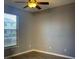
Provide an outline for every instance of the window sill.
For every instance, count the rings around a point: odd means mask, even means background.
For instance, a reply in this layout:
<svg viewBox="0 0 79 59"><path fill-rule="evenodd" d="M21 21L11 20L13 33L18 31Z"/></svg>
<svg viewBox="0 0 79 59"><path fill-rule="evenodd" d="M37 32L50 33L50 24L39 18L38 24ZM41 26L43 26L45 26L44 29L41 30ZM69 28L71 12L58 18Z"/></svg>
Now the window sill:
<svg viewBox="0 0 79 59"><path fill-rule="evenodd" d="M4 47L4 49L12 49L17 47L17 45L13 45L13 46Z"/></svg>

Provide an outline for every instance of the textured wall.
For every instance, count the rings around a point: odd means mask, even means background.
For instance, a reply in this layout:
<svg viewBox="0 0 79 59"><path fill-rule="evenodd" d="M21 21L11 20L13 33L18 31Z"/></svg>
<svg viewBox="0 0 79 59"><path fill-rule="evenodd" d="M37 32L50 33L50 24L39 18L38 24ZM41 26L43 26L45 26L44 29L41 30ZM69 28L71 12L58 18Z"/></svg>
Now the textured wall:
<svg viewBox="0 0 79 59"><path fill-rule="evenodd" d="M32 27L33 27L32 29L33 33L32 44L35 49L44 50L44 51L53 52L66 55L70 56L74 56L75 52L74 49L75 51L75 33L74 29L75 25L75 17L74 8L75 8L74 4L75 3L71 4L59 7L53 8L46 10L34 13L34 18L36 18L32 21L35 21L32 23L34 23Z"/></svg>

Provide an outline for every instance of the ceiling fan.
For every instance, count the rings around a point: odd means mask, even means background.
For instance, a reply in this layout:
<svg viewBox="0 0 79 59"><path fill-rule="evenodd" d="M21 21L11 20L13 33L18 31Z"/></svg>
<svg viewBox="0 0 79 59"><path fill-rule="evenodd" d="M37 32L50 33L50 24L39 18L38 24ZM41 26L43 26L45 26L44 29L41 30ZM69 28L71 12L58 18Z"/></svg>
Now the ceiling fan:
<svg viewBox="0 0 79 59"><path fill-rule="evenodd" d="M15 1L15 3L25 3L27 4L23 7L25 8L29 7L30 8L35 8L40 9L42 8L38 5L49 5L49 2L38 2L35 0L28 0L28 2L20 1Z"/></svg>

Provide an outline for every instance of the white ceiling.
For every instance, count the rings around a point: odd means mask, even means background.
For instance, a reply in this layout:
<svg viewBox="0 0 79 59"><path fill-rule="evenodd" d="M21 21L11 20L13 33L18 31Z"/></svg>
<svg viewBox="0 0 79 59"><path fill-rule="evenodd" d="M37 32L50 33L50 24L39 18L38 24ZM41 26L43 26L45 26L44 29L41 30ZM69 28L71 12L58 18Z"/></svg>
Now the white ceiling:
<svg viewBox="0 0 79 59"><path fill-rule="evenodd" d="M41 5L39 6L43 9L40 10L42 10L55 7L64 5L68 4L73 3L76 1L74 0L36 0L39 2L49 2L49 5ZM16 3L13 1L29 1L27 0L4 0L4 3L10 5L10 6L14 6L14 7L22 9L26 11L34 12L37 11L41 11L37 9L35 8L31 9L29 8L24 8L26 9L22 8L25 6L25 3Z"/></svg>

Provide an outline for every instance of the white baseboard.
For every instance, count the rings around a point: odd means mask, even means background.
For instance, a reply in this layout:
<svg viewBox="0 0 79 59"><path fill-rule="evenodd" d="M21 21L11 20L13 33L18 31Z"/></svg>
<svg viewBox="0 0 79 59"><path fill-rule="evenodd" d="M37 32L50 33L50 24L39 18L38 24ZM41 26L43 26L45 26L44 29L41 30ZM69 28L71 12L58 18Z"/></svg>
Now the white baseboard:
<svg viewBox="0 0 79 59"><path fill-rule="evenodd" d="M62 57L70 59L76 59L74 57L63 55L55 53L43 51L35 49L33 49L23 52L19 53L9 56L6 57L8 58L18 56L26 53L33 52L31 51L40 52L46 54L52 55L60 57Z"/></svg>

